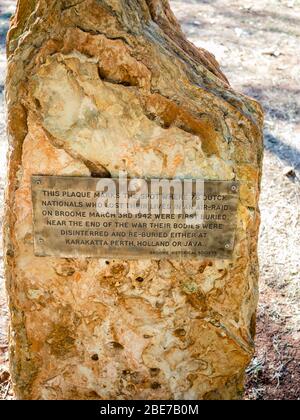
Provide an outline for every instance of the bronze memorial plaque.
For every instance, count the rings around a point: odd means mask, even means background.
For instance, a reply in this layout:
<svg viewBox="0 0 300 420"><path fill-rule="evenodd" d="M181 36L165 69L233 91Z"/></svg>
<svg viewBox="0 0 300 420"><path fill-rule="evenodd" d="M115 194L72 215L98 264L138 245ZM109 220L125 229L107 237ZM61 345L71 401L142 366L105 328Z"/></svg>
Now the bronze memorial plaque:
<svg viewBox="0 0 300 420"><path fill-rule="evenodd" d="M237 209L239 198L239 183L234 181L202 181L202 216L197 222L185 208L180 213L178 209L185 196L175 196L180 190L173 189L169 196L163 196L165 190L159 189L159 198L153 193L149 181L135 180L136 184L143 182L143 187L139 186L134 192L140 191L140 200L135 199L135 210L140 206L144 211L124 211L127 205L134 198L133 193L121 191L120 179L104 179L85 177L44 176L32 176L32 191L34 226L34 247L36 256L77 257L119 258L126 259L149 258L157 259L170 258L231 258L234 249L237 218ZM116 190L99 190L99 181L116 183ZM151 200L156 198L157 210L151 210ZM162 198L169 198L166 205L162 203ZM195 198L195 185L192 189ZM187 180L187 182L196 182L196 180ZM98 205L100 196L102 200Z"/></svg>

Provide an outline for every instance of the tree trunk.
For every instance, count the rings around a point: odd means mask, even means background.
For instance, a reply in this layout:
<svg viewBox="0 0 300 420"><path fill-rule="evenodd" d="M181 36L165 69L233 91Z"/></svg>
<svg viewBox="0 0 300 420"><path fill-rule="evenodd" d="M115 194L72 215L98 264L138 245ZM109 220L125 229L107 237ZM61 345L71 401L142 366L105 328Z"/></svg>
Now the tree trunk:
<svg viewBox="0 0 300 420"><path fill-rule="evenodd" d="M186 40L166 0L19 0L15 16L12 20L7 45L8 60L7 95L10 151L4 227L6 276L11 315L10 347L12 378L17 397L23 399L233 399L241 398L244 372L253 354L258 281L257 238L259 223L258 203L262 157L262 110L256 102L233 91L212 55L194 46ZM180 176L218 180L237 180L241 183L236 244L232 260L139 260L133 261L80 258L72 259L34 256L32 209L30 179L33 174L80 176L116 176L120 170L126 170L130 176L170 178Z"/></svg>

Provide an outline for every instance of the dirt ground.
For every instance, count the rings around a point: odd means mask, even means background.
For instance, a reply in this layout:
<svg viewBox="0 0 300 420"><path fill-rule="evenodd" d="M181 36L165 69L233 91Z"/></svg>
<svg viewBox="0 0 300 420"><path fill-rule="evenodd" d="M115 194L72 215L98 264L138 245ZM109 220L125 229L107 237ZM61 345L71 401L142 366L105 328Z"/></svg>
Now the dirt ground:
<svg viewBox="0 0 300 420"><path fill-rule="evenodd" d="M172 0L171 5L191 41L215 54L233 87L261 101L266 111L264 172L261 202L262 222L259 247L261 274L261 292L258 314L257 337L257 352L247 374L246 400L300 400L300 254L299 250L300 236L300 70L300 0ZM3 89L5 66L4 44L9 18L14 9L15 0L0 0L0 200L3 196L7 139L5 133L5 119ZM1 249L0 262L0 399L12 399L7 363L7 308L5 300Z"/></svg>

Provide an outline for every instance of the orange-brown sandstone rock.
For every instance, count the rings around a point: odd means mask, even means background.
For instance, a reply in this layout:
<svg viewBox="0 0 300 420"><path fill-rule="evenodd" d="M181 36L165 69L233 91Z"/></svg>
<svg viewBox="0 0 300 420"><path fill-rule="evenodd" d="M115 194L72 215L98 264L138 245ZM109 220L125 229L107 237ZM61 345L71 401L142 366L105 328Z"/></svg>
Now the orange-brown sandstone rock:
<svg viewBox="0 0 300 420"><path fill-rule="evenodd" d="M259 219L258 202L262 155L262 110L256 102L233 91L214 58L207 52L196 48L186 40L166 0L19 0L15 17L12 21L7 44L8 62L7 91L9 140L10 146L8 185L6 201L5 240L6 273L11 315L11 368L16 396L22 399L133 399L232 399L241 397L244 371L253 354L258 271L256 248ZM34 256L30 178L32 174L86 176L118 175L119 170L127 170L130 176L147 177L166 177L183 176L216 180L240 180L241 188L238 216L237 242L232 260L199 261L115 260L108 263L101 259L74 259L40 258Z"/></svg>

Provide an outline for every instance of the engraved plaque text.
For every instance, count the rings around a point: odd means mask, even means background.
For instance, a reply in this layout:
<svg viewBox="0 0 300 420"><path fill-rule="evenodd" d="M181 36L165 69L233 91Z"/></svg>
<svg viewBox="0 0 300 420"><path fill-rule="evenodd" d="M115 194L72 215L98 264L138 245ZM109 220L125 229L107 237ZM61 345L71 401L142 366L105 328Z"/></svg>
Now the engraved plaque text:
<svg viewBox="0 0 300 420"><path fill-rule="evenodd" d="M101 214L96 211L98 178L51 176L32 176L32 190L34 225L34 247L36 256L77 257L119 258L127 259L150 258L154 259L207 258L231 258L234 249L237 218L237 209L239 197L239 183L230 181L204 181L204 218L201 224L191 225L181 215L173 214Z"/></svg>

